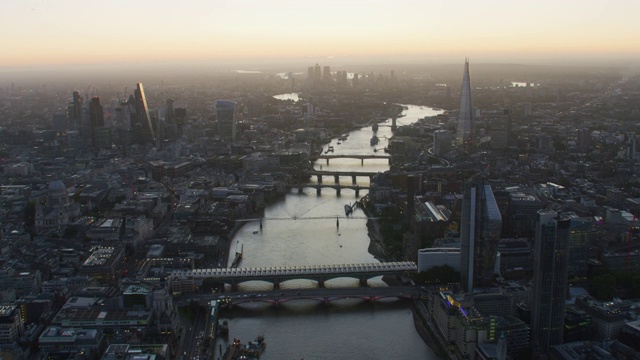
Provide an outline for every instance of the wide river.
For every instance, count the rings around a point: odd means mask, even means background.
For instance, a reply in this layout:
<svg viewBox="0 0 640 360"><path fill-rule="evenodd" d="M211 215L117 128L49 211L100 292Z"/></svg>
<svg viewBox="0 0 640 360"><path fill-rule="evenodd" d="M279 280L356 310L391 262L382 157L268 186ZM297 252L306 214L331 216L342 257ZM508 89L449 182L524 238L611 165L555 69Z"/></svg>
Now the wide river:
<svg viewBox="0 0 640 360"><path fill-rule="evenodd" d="M245 304L222 312L221 317L229 320L230 339L239 338L243 343L263 334L268 345L261 358L265 360L302 359L433 359L437 358L416 332L411 311L407 303L399 300L371 303L353 299L347 299L320 306L313 300L296 300L275 307L260 303ZM234 238L231 250L232 255L237 245L243 246L244 255L239 267L252 267L338 264L379 262L368 251L369 241L365 217L361 210L356 210L351 218L344 219L344 204L356 201L355 191L343 189L339 198L333 189L323 189L320 197L313 188L305 188L303 193L293 190L280 200L265 208L262 231L258 221L249 222L240 229ZM370 126L349 133L346 140L333 139L324 149L333 146L335 154L375 154L370 142L373 132ZM365 160L362 166L359 160L332 160L327 167L325 160L315 163L314 168L326 170L386 171L389 167L387 160ZM423 117L436 115L442 112L423 106L407 105L402 117L397 119L397 125L410 124ZM391 119L381 123L377 135L380 139L377 153L381 156L391 134ZM311 280L295 280L281 283L281 288L301 288L318 286ZM341 278L325 282L326 287L357 286L357 279ZM271 289L272 285L265 282L250 282L240 285L239 290ZM297 100L297 94L280 94L276 98ZM387 286L378 278L369 281L369 286ZM340 178L340 183L351 184L351 177ZM368 184L368 179L358 178L360 185ZM333 177L325 177L324 182L334 181ZM336 225L336 216L340 217L339 229ZM360 197L367 193L361 190Z"/></svg>

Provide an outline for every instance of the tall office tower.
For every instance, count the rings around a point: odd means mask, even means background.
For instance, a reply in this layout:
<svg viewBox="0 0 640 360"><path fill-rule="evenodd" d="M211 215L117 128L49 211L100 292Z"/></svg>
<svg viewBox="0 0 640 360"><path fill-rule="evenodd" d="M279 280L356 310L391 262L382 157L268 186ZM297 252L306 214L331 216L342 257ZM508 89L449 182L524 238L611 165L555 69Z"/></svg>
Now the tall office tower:
<svg viewBox="0 0 640 360"><path fill-rule="evenodd" d="M592 227L592 223L590 218L572 217L570 227L569 234L568 271L569 276L580 278L587 278L589 254L590 240Z"/></svg>
<svg viewBox="0 0 640 360"><path fill-rule="evenodd" d="M472 293L474 286L486 286L491 284L494 279L494 266L502 225L502 218L497 203L490 185L486 184L480 179L471 179L465 185L461 221L461 279L464 292Z"/></svg>
<svg viewBox="0 0 640 360"><path fill-rule="evenodd" d="M511 134L512 122L511 113L509 109L505 109L501 115L494 115L490 116L489 121L489 134L491 137L490 148L498 150L501 149L507 149L511 144Z"/></svg>
<svg viewBox="0 0 640 360"><path fill-rule="evenodd" d="M165 103L166 104L165 111L165 122L168 124L175 123L174 112L174 104L173 106L174 101L171 99L167 99Z"/></svg>
<svg viewBox="0 0 640 360"><path fill-rule="evenodd" d="M104 114L103 107L100 103L100 97L94 97L90 99L89 110L89 121L91 144L95 148L97 144L96 133L96 129L99 128L104 127Z"/></svg>
<svg viewBox="0 0 640 360"><path fill-rule="evenodd" d="M69 120L71 124L71 128L78 132L82 132L82 119L83 99L81 95L80 95L78 91L74 91L73 94L72 102L69 103L68 108L68 114Z"/></svg>
<svg viewBox="0 0 640 360"><path fill-rule="evenodd" d="M177 129L177 136L182 138L184 126L186 125L187 121L187 109L185 108L175 108L174 111L175 120Z"/></svg>
<svg viewBox="0 0 640 360"><path fill-rule="evenodd" d="M223 100L218 100L216 103L216 111L218 127L218 133L221 139L230 142L235 142L235 137L236 125L235 123L236 103L231 101Z"/></svg>
<svg viewBox="0 0 640 360"><path fill-rule="evenodd" d="M308 79L307 79L309 83L312 83L314 78L314 68L315 67L311 66L309 67L308 68Z"/></svg>
<svg viewBox="0 0 640 360"><path fill-rule="evenodd" d="M469 63L468 58L465 61L462 86L461 91L460 104L458 118L458 124L456 138L456 146L461 149L465 153L470 153L473 146L473 130L474 132L473 123L473 111L471 97L471 93L469 69Z"/></svg>
<svg viewBox="0 0 640 360"><path fill-rule="evenodd" d="M135 106L135 126L134 131L137 136L137 142L142 143L146 143L150 142L155 144L155 135L148 108L147 102L142 84L137 82L137 87L134 92Z"/></svg>
<svg viewBox="0 0 640 360"><path fill-rule="evenodd" d="M353 87L357 87L359 83L359 77L358 73L354 73L352 81L352 85Z"/></svg>
<svg viewBox="0 0 640 360"><path fill-rule="evenodd" d="M323 75L322 73L323 79L321 79L325 82L330 82L331 80L331 75L330 66L324 66L323 71Z"/></svg>
<svg viewBox="0 0 640 360"><path fill-rule="evenodd" d="M567 289L567 282L569 239L571 221L570 217L557 213L552 210L539 210L538 215L538 221L536 230L534 260L534 274L532 307L532 327L531 332L532 344L534 352L542 354L548 353L551 346L562 343L563 339L565 300Z"/></svg>
<svg viewBox="0 0 640 360"><path fill-rule="evenodd" d="M320 83L321 79L321 68L319 64L317 63L314 68L314 73L313 82L316 84Z"/></svg>
<svg viewBox="0 0 640 360"><path fill-rule="evenodd" d="M451 151L452 135L449 130L436 130L433 134L433 140L434 138L433 147L433 151L434 155L441 156Z"/></svg>

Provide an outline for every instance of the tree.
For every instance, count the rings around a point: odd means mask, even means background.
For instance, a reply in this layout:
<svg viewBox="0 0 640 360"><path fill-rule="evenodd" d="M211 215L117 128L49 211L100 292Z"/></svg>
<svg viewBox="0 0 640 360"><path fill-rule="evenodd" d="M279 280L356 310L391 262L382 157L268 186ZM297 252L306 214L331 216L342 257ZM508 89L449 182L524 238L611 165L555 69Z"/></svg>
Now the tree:
<svg viewBox="0 0 640 360"><path fill-rule="evenodd" d="M421 284L433 284L442 285L456 283L460 283L460 273L454 269L450 266L446 265L440 266L435 266L426 271L418 273L415 277L415 282Z"/></svg>

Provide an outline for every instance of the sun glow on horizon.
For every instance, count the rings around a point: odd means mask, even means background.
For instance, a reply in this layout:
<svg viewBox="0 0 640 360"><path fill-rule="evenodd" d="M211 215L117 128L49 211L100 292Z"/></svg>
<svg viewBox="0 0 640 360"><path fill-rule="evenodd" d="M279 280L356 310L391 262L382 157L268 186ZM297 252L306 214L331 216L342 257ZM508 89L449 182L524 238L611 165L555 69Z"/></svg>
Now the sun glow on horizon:
<svg viewBox="0 0 640 360"><path fill-rule="evenodd" d="M269 2L249 0L229 1L188 1L180 2L143 0L132 2L118 0L97 3L73 0L8 0L0 3L0 30L7 35L0 38L3 55L0 59L0 67L60 64L161 61L259 59L273 60L333 55L337 58L364 57L391 57L468 56L492 59L521 59L525 56L548 58L584 56L640 57L640 44L637 40L638 26L634 17L640 10L640 2L587 0L506 2L497 0L477 1L439 1L431 2L404 0L395 2L357 1L350 2L334 1L315 2L286 0Z"/></svg>

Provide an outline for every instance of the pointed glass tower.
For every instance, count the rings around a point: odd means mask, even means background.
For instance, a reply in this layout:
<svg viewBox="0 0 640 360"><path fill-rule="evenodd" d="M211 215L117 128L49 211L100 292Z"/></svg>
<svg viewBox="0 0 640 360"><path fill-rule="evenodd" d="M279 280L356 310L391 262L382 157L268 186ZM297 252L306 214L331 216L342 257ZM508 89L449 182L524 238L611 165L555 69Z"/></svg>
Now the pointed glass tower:
<svg viewBox="0 0 640 360"><path fill-rule="evenodd" d="M461 92L457 131L456 138L456 146L465 153L470 153L473 143L473 112L471 98L471 93L469 69L469 62L468 58L465 58L465 62Z"/></svg>

